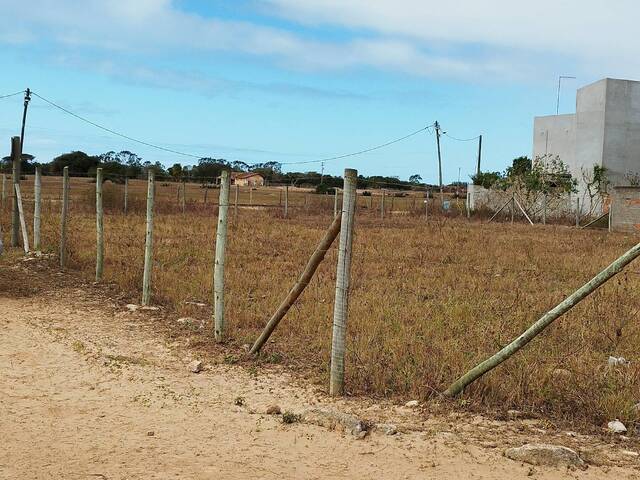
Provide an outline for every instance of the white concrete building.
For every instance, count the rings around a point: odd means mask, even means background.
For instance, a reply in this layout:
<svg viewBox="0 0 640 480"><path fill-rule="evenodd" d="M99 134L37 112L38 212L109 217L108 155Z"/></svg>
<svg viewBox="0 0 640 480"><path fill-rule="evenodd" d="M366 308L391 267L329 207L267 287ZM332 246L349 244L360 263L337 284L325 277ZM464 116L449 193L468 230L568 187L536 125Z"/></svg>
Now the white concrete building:
<svg viewBox="0 0 640 480"><path fill-rule="evenodd" d="M572 174L578 181L579 198L584 198L585 193L584 171L591 172L595 164L607 168L607 177L612 186L630 184L625 177L626 173L640 174L640 82L607 78L578 89L575 114L536 117L534 121L533 150L533 158L540 157L551 158L557 155L570 169Z"/></svg>

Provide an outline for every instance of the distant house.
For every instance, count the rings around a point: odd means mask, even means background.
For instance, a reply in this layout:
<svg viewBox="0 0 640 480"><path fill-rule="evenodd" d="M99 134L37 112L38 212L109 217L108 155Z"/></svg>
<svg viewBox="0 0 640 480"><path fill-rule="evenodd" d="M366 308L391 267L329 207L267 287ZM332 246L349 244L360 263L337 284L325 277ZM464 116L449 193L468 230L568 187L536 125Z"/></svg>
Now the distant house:
<svg viewBox="0 0 640 480"><path fill-rule="evenodd" d="M264 186L264 177L258 173L250 172L231 172L231 183L235 185L244 186L249 186L253 187L258 186Z"/></svg>

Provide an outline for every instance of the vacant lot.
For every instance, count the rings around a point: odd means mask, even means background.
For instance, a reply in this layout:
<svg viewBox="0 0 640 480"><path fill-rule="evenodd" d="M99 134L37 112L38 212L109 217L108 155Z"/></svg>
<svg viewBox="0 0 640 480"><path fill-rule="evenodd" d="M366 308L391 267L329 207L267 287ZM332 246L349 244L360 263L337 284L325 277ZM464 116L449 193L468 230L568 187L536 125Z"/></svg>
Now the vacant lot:
<svg viewBox="0 0 640 480"><path fill-rule="evenodd" d="M353 260L346 377L348 393L374 396L436 398L456 377L512 339L536 319L637 241L633 236L560 227L490 224L432 216L427 223L416 209L415 215L392 215L383 221L362 202L357 215ZM633 427L639 415L634 406L640 399L640 330L637 316L640 296L639 267L635 264L568 314L516 356L476 383L465 393L464 403L473 407L516 408L598 425L617 417ZM251 343L291 286L331 220L332 199L313 199L326 204L325 208L297 207L286 220L279 209L240 209L229 230L226 278L229 340L224 359L232 363L241 357L240 345ZM192 316L207 319L211 311L186 302L210 302L216 207L193 199L184 215L176 207L175 186L169 185L157 207L152 300L175 312L175 316ZM328 378L336 256L332 249L298 304L290 311L264 352L265 359L300 369L325 386ZM106 186L105 242L106 246L105 281L115 284L137 301L141 287L144 241L143 183L127 217L121 213L119 186ZM69 267L91 279L95 266L95 232L91 188L86 186L73 196L69 229ZM54 191L43 215L43 241L45 250L58 251L59 208ZM623 356L632 362L627 366L607 368L608 355ZM7 240L8 209L2 215L5 244ZM209 342L210 324L199 340Z"/></svg>

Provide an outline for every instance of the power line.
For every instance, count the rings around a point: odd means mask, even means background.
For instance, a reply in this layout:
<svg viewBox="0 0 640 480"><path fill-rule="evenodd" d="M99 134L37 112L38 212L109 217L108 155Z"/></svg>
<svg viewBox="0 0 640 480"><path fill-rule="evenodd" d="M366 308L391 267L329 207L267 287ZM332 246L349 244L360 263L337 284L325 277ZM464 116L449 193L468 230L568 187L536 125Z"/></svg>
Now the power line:
<svg viewBox="0 0 640 480"><path fill-rule="evenodd" d="M103 126L85 118L51 101L32 91L32 94L54 107L78 119L104 131L139 144L164 151L175 154L188 157L200 159L202 156L183 152L164 147L140 140L135 138Z"/></svg>
<svg viewBox="0 0 640 480"><path fill-rule="evenodd" d="M11 97L23 94L25 91L23 90L21 91L10 94L2 95L0 95L0 99L8 98Z"/></svg>
<svg viewBox="0 0 640 480"><path fill-rule="evenodd" d="M457 141L464 142L477 140L482 136L480 135L476 136L472 138L469 138L463 139L452 136L445 132L443 132L444 135L452 139Z"/></svg>
<svg viewBox="0 0 640 480"><path fill-rule="evenodd" d="M94 122L71 111L45 98L32 90L32 94L52 106L84 122L109 133L139 144L171 153L187 157L201 159L203 155L196 155L164 147L141 140L114 130ZM342 155L313 160L292 162L275 162L281 165L297 165L319 163L337 160L359 155L377 150L405 140L433 127L431 124L404 136L373 147Z"/></svg>

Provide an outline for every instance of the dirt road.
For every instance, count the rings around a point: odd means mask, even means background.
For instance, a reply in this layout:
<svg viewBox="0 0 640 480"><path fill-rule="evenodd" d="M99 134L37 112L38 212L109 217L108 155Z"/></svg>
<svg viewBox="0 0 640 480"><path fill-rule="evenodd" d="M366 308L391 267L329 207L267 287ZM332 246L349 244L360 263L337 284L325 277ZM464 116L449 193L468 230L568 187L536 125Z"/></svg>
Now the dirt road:
<svg viewBox="0 0 640 480"><path fill-rule="evenodd" d="M184 341L168 341L155 331L153 312L132 312L102 297L93 287L63 286L24 292L0 291L0 478L5 479L298 479L368 478L413 479L475 478L479 479L556 478L612 479L638 478L637 462L620 442L544 429L544 424L531 421L500 422L473 416L436 416L402 407L350 400L333 401L313 387L302 387L286 373L263 373L237 366L209 365L199 374L188 372L187 365L193 359ZM401 433L391 436L374 431L361 441L346 433L304 423L283 424L281 416L264 414L271 403L296 413L314 407L352 412L375 421L396 422ZM501 455L506 446L519 446L528 441L557 442L589 454L593 462L586 471L533 466L509 460Z"/></svg>

